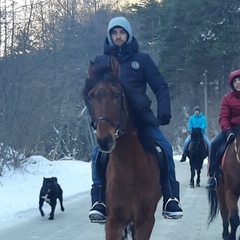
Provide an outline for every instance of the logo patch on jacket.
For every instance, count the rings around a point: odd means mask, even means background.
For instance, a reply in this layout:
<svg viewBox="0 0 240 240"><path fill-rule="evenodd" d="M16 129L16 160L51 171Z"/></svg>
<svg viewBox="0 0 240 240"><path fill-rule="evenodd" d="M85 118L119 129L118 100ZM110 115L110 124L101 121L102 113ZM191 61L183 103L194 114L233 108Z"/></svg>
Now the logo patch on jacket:
<svg viewBox="0 0 240 240"><path fill-rule="evenodd" d="M140 67L140 64L138 62L134 61L131 63L132 68L137 69L141 68Z"/></svg>

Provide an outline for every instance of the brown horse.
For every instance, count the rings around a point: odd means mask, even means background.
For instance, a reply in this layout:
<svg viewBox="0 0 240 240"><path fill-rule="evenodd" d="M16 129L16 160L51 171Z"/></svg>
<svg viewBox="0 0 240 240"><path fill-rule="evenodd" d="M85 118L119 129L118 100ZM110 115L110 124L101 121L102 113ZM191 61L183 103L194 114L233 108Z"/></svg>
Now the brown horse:
<svg viewBox="0 0 240 240"><path fill-rule="evenodd" d="M236 231L239 224L238 205L238 201L240 194L240 138L238 137L233 143L229 145L225 152L223 159L222 168L222 174L220 174L218 181L218 188L214 191L208 190L208 194L210 206L209 223L210 223L216 218L219 208L221 214L223 227L222 238L225 240L236 240ZM230 225L230 232L229 229L229 223Z"/></svg>
<svg viewBox="0 0 240 240"><path fill-rule="evenodd" d="M131 116L131 112L127 103L123 89L118 79L119 69L119 65L114 57L110 57L109 67L101 67L91 62L88 73L89 77L86 81L83 93L87 98L87 103L93 125L96 129L96 137L101 152L109 153L109 160L106 172L106 210L107 214L106 227L106 240L118 240L122 239L122 234L126 228L131 230L132 239L137 240L149 240L155 221L154 215L158 202L162 195L160 187L160 176L158 164L154 148L144 146L142 142L149 143L146 135L145 141L140 141L138 132L134 127Z"/></svg>

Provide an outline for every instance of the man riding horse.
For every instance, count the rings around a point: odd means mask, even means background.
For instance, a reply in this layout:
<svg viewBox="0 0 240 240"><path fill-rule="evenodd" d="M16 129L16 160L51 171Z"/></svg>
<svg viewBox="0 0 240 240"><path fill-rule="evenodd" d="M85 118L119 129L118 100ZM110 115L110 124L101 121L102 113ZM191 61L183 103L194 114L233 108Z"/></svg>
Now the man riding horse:
<svg viewBox="0 0 240 240"><path fill-rule="evenodd" d="M212 142L210 152L209 179L206 188L210 190L215 190L217 186L217 181L219 173L219 167L221 159L217 153L220 146L226 143L228 144L232 143L235 139L235 134L239 125L240 121L240 70L235 71L231 72L228 78L228 83L232 91L223 96L220 108L219 123L222 130L215 138Z"/></svg>
<svg viewBox="0 0 240 240"><path fill-rule="evenodd" d="M157 67L149 55L138 51L139 47L137 41L133 36L131 27L127 19L123 17L115 17L109 23L107 33L107 37L104 43L104 54L95 58L94 64L108 65L110 55L114 55L120 66L120 80L124 90L125 94L134 116L134 124L137 129L143 129L148 132L151 137L164 151L167 157L169 172L169 181L161 182L161 187L163 195L163 215L168 218L180 218L184 215L179 203L179 184L176 180L172 148L170 144L159 129L159 125L165 125L169 124L171 116L169 90L167 85L160 73ZM89 213L89 217L92 222L104 221L106 218L105 193L104 184L99 178L97 174L96 163L96 155L99 149L94 149L92 159L92 177L93 183L91 191L92 201L92 207ZM150 109L151 101L146 94L146 89L148 83L156 96L158 105L157 114L157 118Z"/></svg>
<svg viewBox="0 0 240 240"><path fill-rule="evenodd" d="M194 114L189 118L188 123L188 129L190 133L192 133L192 129L196 128L200 128L204 140L209 150L210 148L210 141L205 133L205 130L207 126L206 119L204 115L203 115L199 106L196 106L194 109ZM182 162L186 161L187 152L187 148L191 140L191 136L189 135L186 139L183 145L183 153L180 162Z"/></svg>

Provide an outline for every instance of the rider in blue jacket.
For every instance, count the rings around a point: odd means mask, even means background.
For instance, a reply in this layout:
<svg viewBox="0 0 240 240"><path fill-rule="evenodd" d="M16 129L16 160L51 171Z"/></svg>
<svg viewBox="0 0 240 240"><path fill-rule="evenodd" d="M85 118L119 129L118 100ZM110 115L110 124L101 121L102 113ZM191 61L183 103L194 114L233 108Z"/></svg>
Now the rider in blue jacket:
<svg viewBox="0 0 240 240"><path fill-rule="evenodd" d="M127 99L133 113L135 128L146 131L165 152L168 160L169 176L169 181L161 183L164 204L163 215L167 218L180 218L184 215L179 203L179 184L176 180L172 148L170 144L159 129L159 125L165 125L169 124L171 116L170 99L168 86L161 75L156 65L148 54L140 52L137 41L132 34L132 29L127 19L123 17L115 17L109 23L107 33L107 37L104 43L104 54L96 57L94 63L102 65L107 65L111 54L115 56L120 66L120 80L124 90ZM105 206L105 193L104 184L97 174L96 164L96 160L99 148L95 148L92 155L92 177L93 183L91 192L92 202L92 207L89 213L89 217L92 222L103 222L106 217ZM157 118L151 110L151 99L146 95L147 83L156 96L157 102Z"/></svg>
<svg viewBox="0 0 240 240"><path fill-rule="evenodd" d="M208 148L209 151L211 142L210 141L205 133L205 130L207 126L206 118L205 117L202 113L200 107L196 106L194 109L194 114L189 118L188 123L188 129L191 134L193 128L200 128L204 140ZM182 162L186 161L187 151L187 147L189 144L191 140L191 136L189 135L186 139L183 145L183 153L180 162Z"/></svg>

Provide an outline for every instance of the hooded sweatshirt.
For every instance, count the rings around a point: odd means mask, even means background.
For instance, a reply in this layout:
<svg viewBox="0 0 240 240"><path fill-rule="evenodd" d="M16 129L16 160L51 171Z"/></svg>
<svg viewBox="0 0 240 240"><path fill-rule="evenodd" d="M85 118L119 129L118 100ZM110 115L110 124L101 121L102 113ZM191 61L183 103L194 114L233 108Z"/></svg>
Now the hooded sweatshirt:
<svg viewBox="0 0 240 240"><path fill-rule="evenodd" d="M220 126L223 132L224 131L229 130L234 128L238 126L239 123L240 125L240 92L236 91L233 86L233 81L236 77L240 77L240 70L237 70L229 74L228 83L232 90L232 91L223 96L220 108L219 121Z"/></svg>
<svg viewBox="0 0 240 240"><path fill-rule="evenodd" d="M206 120L205 115L204 117L201 111L198 116L194 114L189 118L188 125L188 129L191 133L193 128L201 128L202 135L204 135L206 127Z"/></svg>
<svg viewBox="0 0 240 240"><path fill-rule="evenodd" d="M132 41L132 30L129 22L126 18L122 17L117 17L110 20L107 31L107 37L109 44L111 47L115 45L114 44L112 41L110 33L113 28L116 27L121 27L127 32L128 36L127 43L131 43Z"/></svg>

